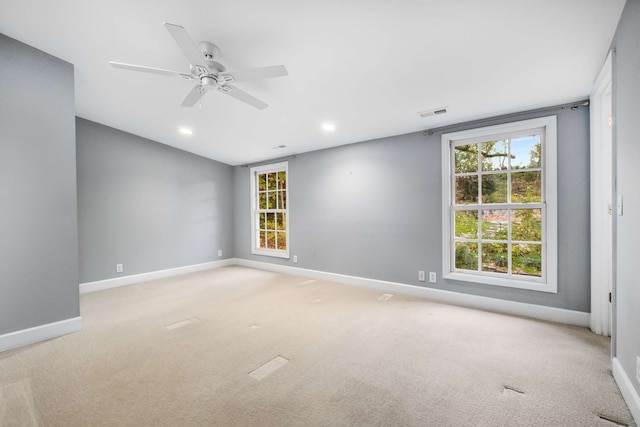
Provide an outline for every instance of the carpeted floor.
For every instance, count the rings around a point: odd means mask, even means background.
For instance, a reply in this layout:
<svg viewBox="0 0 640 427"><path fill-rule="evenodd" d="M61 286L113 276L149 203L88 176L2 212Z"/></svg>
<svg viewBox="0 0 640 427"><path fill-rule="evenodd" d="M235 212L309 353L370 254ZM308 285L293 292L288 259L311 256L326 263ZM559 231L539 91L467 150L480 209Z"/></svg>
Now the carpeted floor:
<svg viewBox="0 0 640 427"><path fill-rule="evenodd" d="M632 424L632 418L610 374L609 340L585 329L445 305L410 297L238 267L229 267L82 295L80 304L84 325L82 332L0 354L0 426L464 426L611 426Z"/></svg>

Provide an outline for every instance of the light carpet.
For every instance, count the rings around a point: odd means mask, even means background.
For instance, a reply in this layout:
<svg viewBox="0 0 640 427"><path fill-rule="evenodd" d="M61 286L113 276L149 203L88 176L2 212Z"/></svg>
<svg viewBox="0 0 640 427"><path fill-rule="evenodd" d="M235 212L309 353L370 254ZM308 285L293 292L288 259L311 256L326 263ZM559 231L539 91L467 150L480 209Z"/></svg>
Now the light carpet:
<svg viewBox="0 0 640 427"><path fill-rule="evenodd" d="M85 326L81 332L0 354L0 426L602 426L631 425L633 420L610 373L610 340L585 329L441 304L417 298L239 267L228 267L81 295L81 313Z"/></svg>

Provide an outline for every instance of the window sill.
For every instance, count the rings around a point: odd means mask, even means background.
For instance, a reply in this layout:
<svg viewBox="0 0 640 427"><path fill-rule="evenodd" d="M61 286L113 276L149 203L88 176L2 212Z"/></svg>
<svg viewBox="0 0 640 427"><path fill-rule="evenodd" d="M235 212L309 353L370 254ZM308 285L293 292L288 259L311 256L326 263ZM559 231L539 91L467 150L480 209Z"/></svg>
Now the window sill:
<svg viewBox="0 0 640 427"><path fill-rule="evenodd" d="M539 279L535 281L531 280L513 278L493 277L495 276L456 272L451 272L443 275L443 278L447 280L452 280L483 284L520 289L532 290L542 292L553 293L557 293L557 283L546 283Z"/></svg>
<svg viewBox="0 0 640 427"><path fill-rule="evenodd" d="M253 249L251 254L257 255L268 256L272 257L289 259L289 252L287 251L280 250L258 249Z"/></svg>

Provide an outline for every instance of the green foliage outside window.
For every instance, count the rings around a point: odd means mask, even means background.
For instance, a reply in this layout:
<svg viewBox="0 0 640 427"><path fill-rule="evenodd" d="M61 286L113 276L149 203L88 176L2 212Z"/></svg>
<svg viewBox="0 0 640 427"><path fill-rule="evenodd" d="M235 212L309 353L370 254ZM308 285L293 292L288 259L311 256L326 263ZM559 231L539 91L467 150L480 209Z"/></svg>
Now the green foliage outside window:
<svg viewBox="0 0 640 427"><path fill-rule="evenodd" d="M540 135L456 146L454 154L455 184L455 205L484 205L483 209L456 210L454 218L455 256L455 268L478 271L478 256L481 260L480 267L484 272L509 273L509 251L511 255L511 274L542 276L542 210L538 208L499 209L495 210L487 209L487 204L538 203L542 203L542 172L541 168L542 148Z"/></svg>
<svg viewBox="0 0 640 427"><path fill-rule="evenodd" d="M258 211L259 240L258 247L268 249L286 250L287 217L285 211L287 207L287 180L285 171L278 171L276 172L260 173L256 175L258 193L257 197Z"/></svg>

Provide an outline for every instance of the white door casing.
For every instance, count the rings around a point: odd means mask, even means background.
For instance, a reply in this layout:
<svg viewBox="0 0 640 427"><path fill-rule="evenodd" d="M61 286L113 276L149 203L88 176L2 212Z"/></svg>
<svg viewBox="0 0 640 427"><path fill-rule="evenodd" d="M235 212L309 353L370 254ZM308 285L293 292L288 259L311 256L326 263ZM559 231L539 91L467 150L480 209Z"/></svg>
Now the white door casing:
<svg viewBox="0 0 640 427"><path fill-rule="evenodd" d="M612 321L611 317L612 309L609 297L612 290L613 271L612 262L613 251L612 246L613 239L612 226L613 205L612 192L613 185L612 156L613 142L612 127L613 123L612 110L612 58L610 52L594 84L590 99L591 136L590 151L590 160L591 232L591 330L595 333L607 336L611 335L611 330Z"/></svg>

